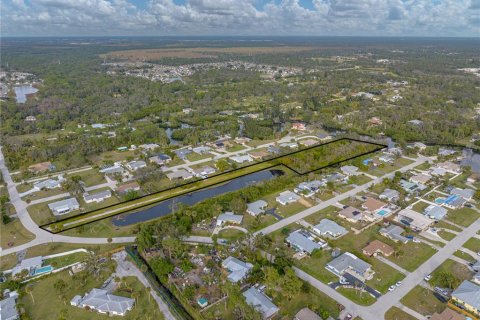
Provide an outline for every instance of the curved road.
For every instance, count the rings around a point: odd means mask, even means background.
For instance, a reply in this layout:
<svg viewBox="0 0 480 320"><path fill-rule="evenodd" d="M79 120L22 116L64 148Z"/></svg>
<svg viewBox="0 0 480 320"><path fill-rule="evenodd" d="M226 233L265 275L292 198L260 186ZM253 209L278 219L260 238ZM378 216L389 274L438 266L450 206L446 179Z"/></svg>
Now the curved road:
<svg viewBox="0 0 480 320"><path fill-rule="evenodd" d="M40 228L33 220L30 216L27 210L27 203L21 199L5 163L4 157L0 146L0 169L4 180L7 185L10 201L16 210L17 216L25 229L35 235L35 239L27 243L7 249L1 249L0 256L2 256L20 251L30 247L51 242L59 242L81 244L108 244L108 238L90 238L74 237L52 234ZM113 243L126 243L133 242L136 237L120 237L111 239Z"/></svg>

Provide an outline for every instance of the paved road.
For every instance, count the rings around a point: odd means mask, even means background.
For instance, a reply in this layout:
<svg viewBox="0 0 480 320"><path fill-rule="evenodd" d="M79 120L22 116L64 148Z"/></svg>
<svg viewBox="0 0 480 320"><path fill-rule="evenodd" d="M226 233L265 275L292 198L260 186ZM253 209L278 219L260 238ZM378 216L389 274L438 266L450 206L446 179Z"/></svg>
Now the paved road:
<svg viewBox="0 0 480 320"><path fill-rule="evenodd" d="M358 305L341 295L331 288L302 271L297 269L295 270L298 276L311 284L315 287L344 305L350 313L357 315L364 319L378 319L378 315L383 315L392 307L398 304L403 296L404 296L416 286L422 283L424 276L431 273L445 261L451 257L455 251L461 248L465 242L476 234L480 228L480 218L468 227L460 234L454 238L423 264L414 272L407 275L403 281L402 285L391 292L389 292L382 296L372 305L367 307Z"/></svg>
<svg viewBox="0 0 480 320"><path fill-rule="evenodd" d="M177 320L170 311L168 307L162 299L157 295L156 291L152 288L150 284L142 272L133 264L129 261L125 259L126 255L126 251L122 251L115 254L111 257L117 262L116 275L121 278L127 276L132 276L137 277L140 282L146 287L151 288L150 293L153 298L157 303L160 311L164 316L168 320Z"/></svg>
<svg viewBox="0 0 480 320"><path fill-rule="evenodd" d="M27 203L21 199L17 190L16 185L13 181L7 167L6 168L4 157L0 146L0 169L7 187L11 203L15 208L18 218L26 230L35 235L35 239L22 245L11 248L3 249L0 250L0 256L2 256L24 250L37 245L55 242L60 242L82 244L108 244L108 238L93 238L71 237L60 235L54 235L40 228L33 220L30 216L27 210ZM112 239L112 243L126 243L133 242L136 237L121 237Z"/></svg>
<svg viewBox="0 0 480 320"><path fill-rule="evenodd" d="M254 233L254 235L261 234L268 234L287 226L295 222L321 210L329 206L334 205L338 202L355 195L360 192L368 189L372 185L380 183L386 178L393 177L396 171L404 172L409 170L429 160L429 158L424 157L420 157L414 162L408 165L390 173L377 178L376 179L362 185L358 186L353 189L305 210L298 213L289 217L283 219L269 226Z"/></svg>

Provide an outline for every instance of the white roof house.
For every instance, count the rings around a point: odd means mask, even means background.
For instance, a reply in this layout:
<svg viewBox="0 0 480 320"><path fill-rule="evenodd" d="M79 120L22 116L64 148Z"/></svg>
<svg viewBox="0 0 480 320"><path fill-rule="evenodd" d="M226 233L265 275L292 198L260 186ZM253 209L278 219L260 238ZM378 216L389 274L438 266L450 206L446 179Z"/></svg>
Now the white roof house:
<svg viewBox="0 0 480 320"><path fill-rule="evenodd" d="M328 236L335 239L339 237L340 237L348 232L345 228L339 225L335 222L329 219L322 219L319 224L318 224L313 227L313 231L319 235L322 236Z"/></svg>
<svg viewBox="0 0 480 320"><path fill-rule="evenodd" d="M16 301L15 297L9 297L0 301L0 319L3 320L15 320L20 319L20 317L16 307Z"/></svg>
<svg viewBox="0 0 480 320"><path fill-rule="evenodd" d="M78 201L74 198L69 198L67 199L55 202L48 204L49 209L51 210L54 215L61 215L66 214L72 211L77 210L80 208Z"/></svg>
<svg viewBox="0 0 480 320"><path fill-rule="evenodd" d="M196 147L192 149L193 152L199 154L203 154L210 153L208 152L212 149L210 147L206 146L198 146L200 147Z"/></svg>
<svg viewBox="0 0 480 320"><path fill-rule="evenodd" d="M228 277L227 277L230 282L236 283L242 280L246 277L253 267L252 263L247 263L240 260L234 257L230 256L222 261L222 267L228 271L229 273Z"/></svg>
<svg viewBox="0 0 480 320"><path fill-rule="evenodd" d="M466 200L471 200L473 197L475 193L476 192L472 189L464 188L466 189L457 188L453 188L450 192L451 195L456 195L461 197L465 199Z"/></svg>
<svg viewBox="0 0 480 320"><path fill-rule="evenodd" d="M389 201L393 201L399 198L400 194L399 191L387 188L379 196L380 199L388 200Z"/></svg>
<svg viewBox="0 0 480 320"><path fill-rule="evenodd" d="M399 212L397 217L397 221L413 229L413 230L422 231L427 230L434 221L425 216L417 212L407 208Z"/></svg>
<svg viewBox="0 0 480 320"><path fill-rule="evenodd" d="M467 280L464 280L452 293L452 300L459 303L467 310L471 312L477 316L480 316L480 286L474 283Z"/></svg>
<svg viewBox="0 0 480 320"><path fill-rule="evenodd" d="M340 168L343 173L348 176L353 176L361 174L358 172L359 168L355 166L349 165L345 165L347 166L343 166Z"/></svg>
<svg viewBox="0 0 480 320"><path fill-rule="evenodd" d="M204 176L215 173L216 169L212 167L207 165L200 168L196 169L193 170L195 174L202 176Z"/></svg>
<svg viewBox="0 0 480 320"><path fill-rule="evenodd" d="M33 184L33 188L37 190L48 189L52 189L61 187L61 184L63 180L63 177L60 178L62 179L57 180L49 179L37 182Z"/></svg>
<svg viewBox="0 0 480 320"><path fill-rule="evenodd" d="M152 143L149 143L145 144L139 145L139 149L140 148L147 150L153 150L160 147L158 144Z"/></svg>
<svg viewBox="0 0 480 320"><path fill-rule="evenodd" d="M106 199L111 197L112 195L111 191L109 190L105 190L93 194L85 193L83 196L85 202L88 203L96 202L98 203L103 201Z"/></svg>
<svg viewBox="0 0 480 320"><path fill-rule="evenodd" d="M219 215L216 222L217 226L221 226L225 224L225 223L240 224L242 223L243 219L243 215L237 215L232 212L226 212L224 213Z"/></svg>
<svg viewBox="0 0 480 320"><path fill-rule="evenodd" d="M134 171L139 170L137 169L143 168L147 166L146 162L142 160L138 160L136 161L132 161L127 163L126 165L129 170Z"/></svg>
<svg viewBox="0 0 480 320"><path fill-rule="evenodd" d="M257 216L264 213L265 211L265 209L268 205L269 204L265 201L263 200L260 200L250 203L247 204L247 208L246 212L253 216Z"/></svg>
<svg viewBox="0 0 480 320"><path fill-rule="evenodd" d="M165 154L158 154L149 158L149 161L161 166L166 164L172 160L171 157Z"/></svg>
<svg viewBox="0 0 480 320"><path fill-rule="evenodd" d="M12 269L12 275L13 277L20 273L24 270L27 270L29 274L33 272L34 272L34 270L41 267L42 266L43 258L42 256L37 256L30 258L24 259L17 265Z"/></svg>
<svg viewBox="0 0 480 320"><path fill-rule="evenodd" d="M178 169L178 170L168 173L167 172L167 177L171 180L181 179L186 180L193 178L193 176L191 173L184 169Z"/></svg>
<svg viewBox="0 0 480 320"><path fill-rule="evenodd" d="M429 205L424 211L425 215L426 215L432 219L436 220L440 220L444 218L444 216L446 216L448 212L448 210L440 206L436 205Z"/></svg>
<svg viewBox="0 0 480 320"><path fill-rule="evenodd" d="M71 305L76 306L83 308L88 307L100 313L105 314L118 315L123 316L134 307L135 299L113 295L102 289L98 289L94 288L82 298L78 295L74 297L71 301Z"/></svg>
<svg viewBox="0 0 480 320"><path fill-rule="evenodd" d="M114 166L106 167L102 169L99 170L100 173L103 173L107 175L122 174L126 171L125 170L120 164L115 164Z"/></svg>
<svg viewBox="0 0 480 320"><path fill-rule="evenodd" d="M282 192L276 197L276 201L282 205L286 205L292 203L297 202L301 197L295 193L291 191L287 190L287 191Z"/></svg>
<svg viewBox="0 0 480 320"><path fill-rule="evenodd" d="M246 303L250 305L260 312L261 312L264 318L268 319L274 316L280 309L274 304L272 302L265 294L254 287L252 287L242 293L246 300Z"/></svg>
<svg viewBox="0 0 480 320"><path fill-rule="evenodd" d="M235 162L240 164L245 162L249 162L253 161L252 157L249 155L239 155L235 156L231 156L230 159Z"/></svg>
<svg viewBox="0 0 480 320"><path fill-rule="evenodd" d="M294 188L294 192L295 192L302 195L307 198L312 197L315 193L319 191L320 188L326 184L326 182L324 181L315 180L307 182L302 182L299 184Z"/></svg>

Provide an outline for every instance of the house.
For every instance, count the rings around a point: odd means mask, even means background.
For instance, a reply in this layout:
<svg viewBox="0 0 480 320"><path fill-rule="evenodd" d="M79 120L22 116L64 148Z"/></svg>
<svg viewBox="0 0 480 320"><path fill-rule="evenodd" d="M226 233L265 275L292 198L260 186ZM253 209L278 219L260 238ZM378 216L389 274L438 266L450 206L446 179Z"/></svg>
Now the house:
<svg viewBox="0 0 480 320"><path fill-rule="evenodd" d="M314 312L308 308L306 307L304 308L303 308L299 311L297 313L294 317L293 320L322 320L322 318Z"/></svg>
<svg viewBox="0 0 480 320"><path fill-rule="evenodd" d="M293 149L298 148L298 144L295 142L285 142L278 145L283 148L288 148Z"/></svg>
<svg viewBox="0 0 480 320"><path fill-rule="evenodd" d="M323 248L327 246L327 243L315 237L309 232L305 230L302 229L291 232L285 240L289 245L297 251L306 253L311 254L314 250Z"/></svg>
<svg viewBox="0 0 480 320"><path fill-rule="evenodd" d="M119 186L115 191L119 194L123 194L127 193L131 191L138 191L140 190L140 186L137 182L133 181Z"/></svg>
<svg viewBox="0 0 480 320"><path fill-rule="evenodd" d="M35 116L27 116L25 119L25 121L30 122L35 122L37 120Z"/></svg>
<svg viewBox="0 0 480 320"><path fill-rule="evenodd" d="M430 317L430 320L466 320L466 317L463 315L456 312L449 308L447 308L440 314L436 312Z"/></svg>
<svg viewBox="0 0 480 320"><path fill-rule="evenodd" d="M410 240L401 234L405 231L402 227L395 225L392 224L385 228L381 228L379 231L380 234L394 241L395 242L401 242L405 244Z"/></svg>
<svg viewBox="0 0 480 320"><path fill-rule="evenodd" d="M408 121L408 123L416 126L420 126L423 125L423 121L417 119L413 119L413 120Z"/></svg>
<svg viewBox="0 0 480 320"><path fill-rule="evenodd" d="M33 188L36 190L40 191L41 190L49 190L61 187L61 184L63 180L64 180L62 176L60 176L59 180L57 180L49 179L37 182L33 184Z"/></svg>
<svg viewBox="0 0 480 320"><path fill-rule="evenodd" d="M236 283L245 279L249 272L253 269L253 264L244 262L234 257L230 256L222 261L222 267L229 272L227 279L232 282Z"/></svg>
<svg viewBox="0 0 480 320"><path fill-rule="evenodd" d="M301 197L295 193L291 191L287 190L287 191L282 192L276 197L276 201L282 205L286 205L292 203L297 202Z"/></svg>
<svg viewBox="0 0 480 320"><path fill-rule="evenodd" d="M348 232L345 228L339 225L335 222L329 219L322 219L319 223L313 227L313 231L317 234L321 236L327 236L331 238L336 239L342 236Z"/></svg>
<svg viewBox="0 0 480 320"><path fill-rule="evenodd" d="M431 176L426 174L421 173L419 174L415 175L410 178L410 181L417 184L421 184L425 185L432 177Z"/></svg>
<svg viewBox="0 0 480 320"><path fill-rule="evenodd" d="M305 123L301 122L293 122L292 125L292 130L305 131L307 128Z"/></svg>
<svg viewBox="0 0 480 320"><path fill-rule="evenodd" d="M216 169L210 166L207 165L200 168L192 170L198 176L206 176L215 173Z"/></svg>
<svg viewBox="0 0 480 320"><path fill-rule="evenodd" d="M480 174L476 173L471 174L467 179L467 182L470 183L474 184L475 183L479 181L480 181Z"/></svg>
<svg viewBox="0 0 480 320"><path fill-rule="evenodd" d="M199 154L199 155L208 154L210 152L211 148L207 146L198 146L200 147L196 147L192 149L193 152Z"/></svg>
<svg viewBox="0 0 480 320"><path fill-rule="evenodd" d="M22 273L23 269L27 271L29 275L34 273L36 269L41 268L42 266L43 261L43 257L41 256L37 256L30 258L24 259L12 269L12 277L14 277L18 274Z"/></svg>
<svg viewBox="0 0 480 320"><path fill-rule="evenodd" d="M451 173L454 174L458 174L462 172L461 166L452 162L448 161L444 162L442 162L437 164L437 167L445 169L446 171Z"/></svg>
<svg viewBox="0 0 480 320"><path fill-rule="evenodd" d="M82 298L81 296L77 295L71 300L70 304L77 307L84 308L88 307L89 308L103 314L124 316L125 314L133 308L135 301L134 299L110 294L107 290L100 289L94 288Z"/></svg>
<svg viewBox="0 0 480 320"><path fill-rule="evenodd" d="M425 185L411 182L403 179L401 180L400 181L400 185L404 191L405 191L408 193L414 193L422 191L426 189L427 188Z"/></svg>
<svg viewBox="0 0 480 320"><path fill-rule="evenodd" d="M389 154L385 154L381 155L378 159L380 162L387 163L393 163L395 161L395 157L393 155Z"/></svg>
<svg viewBox="0 0 480 320"><path fill-rule="evenodd" d="M466 189L457 188L453 188L450 192L451 195L456 195L461 197L466 200L471 200L473 197L475 193L475 191L471 189L465 188Z"/></svg>
<svg viewBox="0 0 480 320"><path fill-rule="evenodd" d="M395 201L399 199L400 195L399 191L387 188L379 195L379 198L383 200L387 200L387 201L391 202Z"/></svg>
<svg viewBox="0 0 480 320"><path fill-rule="evenodd" d="M139 145L139 148L141 148L145 150L149 150L151 151L156 150L154 149L161 147L157 144L153 143L147 143L149 144L145 144Z"/></svg>
<svg viewBox="0 0 480 320"><path fill-rule="evenodd" d="M450 195L443 201L442 205L448 208L453 209L458 209L464 206L467 201L465 199L458 195Z"/></svg>
<svg viewBox="0 0 480 320"><path fill-rule="evenodd" d="M340 173L334 173L332 174L327 176L326 179L327 182L340 183L346 183L348 180L346 176Z"/></svg>
<svg viewBox="0 0 480 320"><path fill-rule="evenodd" d="M31 164L28 168L29 171L36 174L39 173L41 173L47 171L52 171L56 170L56 166L54 165L50 162L41 162L43 163L39 163L32 165Z"/></svg>
<svg viewBox="0 0 480 320"><path fill-rule="evenodd" d="M455 305L459 305L463 309L471 313L477 317L480 317L480 286L465 279L452 293L451 300Z"/></svg>
<svg viewBox="0 0 480 320"><path fill-rule="evenodd" d="M480 260L478 260L470 267L476 272L480 271Z"/></svg>
<svg viewBox="0 0 480 320"><path fill-rule="evenodd" d="M439 156L449 156L454 154L457 152L454 150L442 148L439 148L438 153Z"/></svg>
<svg viewBox="0 0 480 320"><path fill-rule="evenodd" d="M260 160L268 156L269 154L268 152L264 151L253 151L249 153L250 157L256 160Z"/></svg>
<svg viewBox="0 0 480 320"><path fill-rule="evenodd" d="M360 174L360 172L358 172L359 168L355 166L349 165L345 166L343 166L340 168L343 173L347 176L355 176Z"/></svg>
<svg viewBox="0 0 480 320"><path fill-rule="evenodd" d="M187 180L193 178L193 176L191 173L184 169L179 169L177 170L166 174L169 179L172 180L176 180L180 179Z"/></svg>
<svg viewBox="0 0 480 320"><path fill-rule="evenodd" d="M57 216L60 215L66 214L72 211L77 210L80 208L78 201L74 198L69 198L67 199L51 203L48 204L49 209L51 210L53 214Z"/></svg>
<svg viewBox="0 0 480 320"><path fill-rule="evenodd" d="M132 161L127 163L126 166L130 171L137 171L139 169L143 168L147 166L146 162L142 160L137 160L139 161Z"/></svg>
<svg viewBox="0 0 480 320"><path fill-rule="evenodd" d="M269 204L265 201L263 200L259 200L251 203L248 203L247 206L246 212L253 216L257 216L264 213L266 208L268 205Z"/></svg>
<svg viewBox="0 0 480 320"><path fill-rule="evenodd" d="M171 157L165 154L158 154L149 158L149 161L161 166L168 164L172 159Z"/></svg>
<svg viewBox="0 0 480 320"><path fill-rule="evenodd" d="M219 215L217 219L216 225L218 226L222 226L228 223L231 224L241 224L243 219L243 215L237 215L232 212L226 212L224 213Z"/></svg>
<svg viewBox="0 0 480 320"><path fill-rule="evenodd" d="M318 142L318 141L314 139L313 139L309 138L311 139L306 139L298 141L300 142L298 143L307 147L313 146L319 143Z"/></svg>
<svg viewBox="0 0 480 320"><path fill-rule="evenodd" d="M253 307L263 315L264 319L268 319L273 317L274 315L278 313L279 309L265 294L255 287L252 287L242 293L246 300L246 303Z"/></svg>
<svg viewBox="0 0 480 320"><path fill-rule="evenodd" d="M433 176L442 177L446 175L447 173L447 171L443 168L437 167L435 167L431 169L429 173Z"/></svg>
<svg viewBox="0 0 480 320"><path fill-rule="evenodd" d="M249 162L253 161L252 157L249 155L239 155L235 156L231 156L229 159L239 164L241 164L245 162Z"/></svg>
<svg viewBox="0 0 480 320"><path fill-rule="evenodd" d="M267 152L275 154L277 154L281 153L281 152L280 148L272 145L267 148Z"/></svg>
<svg viewBox="0 0 480 320"><path fill-rule="evenodd" d="M322 142L325 141L329 140L333 138L331 135L324 133L319 133L317 136Z"/></svg>
<svg viewBox="0 0 480 320"><path fill-rule="evenodd" d="M401 223L415 231L423 231L429 228L433 221L427 217L417 212L407 208L400 211L397 216L396 220Z"/></svg>
<svg viewBox="0 0 480 320"><path fill-rule="evenodd" d="M251 139L247 137L237 137L234 139L235 143L244 145L249 142L251 141Z"/></svg>
<svg viewBox="0 0 480 320"><path fill-rule="evenodd" d="M304 197L309 198L313 196L320 188L326 184L324 181L315 180L307 182L303 182L299 184L294 188L294 192L304 196Z"/></svg>
<svg viewBox="0 0 480 320"><path fill-rule="evenodd" d="M363 215L361 211L360 210L356 208L351 206L347 206L347 207L338 212L339 217L340 217L350 222L355 223L363 219Z"/></svg>
<svg viewBox="0 0 480 320"><path fill-rule="evenodd" d="M117 174L123 175L125 173L125 169L119 164L116 164L112 166L105 167L99 170L99 172L105 174L105 175L109 175L111 176Z"/></svg>
<svg viewBox="0 0 480 320"><path fill-rule="evenodd" d="M341 255L328 263L325 268L340 277L347 273L348 273L361 280L362 281L369 280L373 278L374 271L371 269L371 265L364 261L359 258L352 253L346 252Z"/></svg>
<svg viewBox="0 0 480 320"><path fill-rule="evenodd" d="M3 320L15 320L20 319L20 316L17 310L16 305L16 297L10 297L10 296L0 301L0 319Z"/></svg>
<svg viewBox="0 0 480 320"><path fill-rule="evenodd" d="M438 221L442 219L446 216L448 212L447 209L437 205L430 205L424 210L424 214L430 218Z"/></svg>
<svg viewBox="0 0 480 320"><path fill-rule="evenodd" d="M419 142L414 142L413 145L414 148L418 148L420 150L424 150L428 147L423 143Z"/></svg>
<svg viewBox="0 0 480 320"><path fill-rule="evenodd" d="M381 254L384 256L389 256L394 253L394 249L390 246L378 240L373 240L375 241L370 242L367 246L362 249L363 254L370 257L372 256L376 256L377 254Z"/></svg>
<svg viewBox="0 0 480 320"><path fill-rule="evenodd" d="M373 213L374 213L386 207L388 205L387 204L379 200L370 197L369 196L363 204L362 203L362 207L366 212Z"/></svg>
<svg viewBox="0 0 480 320"><path fill-rule="evenodd" d="M106 124L100 123L95 123L90 126L94 129L104 129L108 126Z"/></svg>
<svg viewBox="0 0 480 320"><path fill-rule="evenodd" d="M104 201L104 200L109 198L113 195L112 194L110 190L105 190L93 194L85 193L84 193L83 197L85 202L88 203L96 202L97 203Z"/></svg>
<svg viewBox="0 0 480 320"><path fill-rule="evenodd" d="M184 149L178 149L173 151L180 159L185 160L186 156L191 153L192 153L192 151L186 148L182 148Z"/></svg>

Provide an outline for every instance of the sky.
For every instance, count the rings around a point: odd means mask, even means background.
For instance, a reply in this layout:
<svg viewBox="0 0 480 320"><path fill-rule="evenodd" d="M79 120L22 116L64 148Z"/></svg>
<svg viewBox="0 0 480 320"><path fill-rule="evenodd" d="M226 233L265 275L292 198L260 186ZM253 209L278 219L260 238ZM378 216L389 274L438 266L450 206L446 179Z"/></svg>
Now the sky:
<svg viewBox="0 0 480 320"><path fill-rule="evenodd" d="M400 36L480 37L480 0L1 0L1 36L8 36L216 36Z"/></svg>

